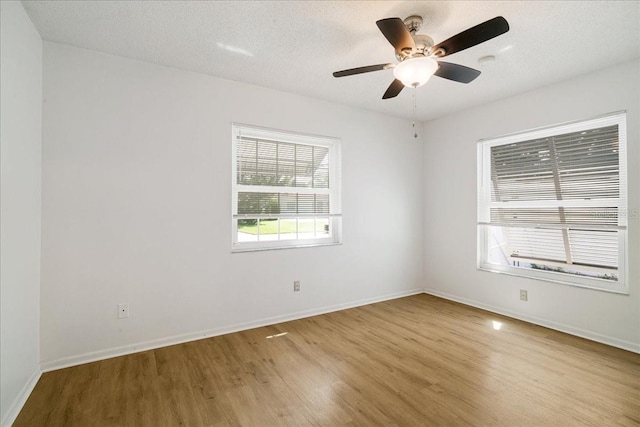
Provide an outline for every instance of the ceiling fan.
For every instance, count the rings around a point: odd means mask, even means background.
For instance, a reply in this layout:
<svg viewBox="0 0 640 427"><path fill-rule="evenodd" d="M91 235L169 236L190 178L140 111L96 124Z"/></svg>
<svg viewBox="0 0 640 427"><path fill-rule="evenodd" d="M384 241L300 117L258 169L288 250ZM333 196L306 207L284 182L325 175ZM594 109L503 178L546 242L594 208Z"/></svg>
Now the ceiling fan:
<svg viewBox="0 0 640 427"><path fill-rule="evenodd" d="M382 99L386 99L396 97L404 87L419 87L425 84L429 79L433 75L461 83L469 83L480 75L481 71L457 64L441 61L439 59L487 41L509 31L509 24L503 17L499 16L472 27L434 46L432 38L426 35L416 34L423 22L422 16L412 15L403 20L399 18L388 18L376 21L377 26L394 48L398 63L389 63L365 66L334 72L333 77L341 77L389 69L393 69L395 79L383 95Z"/></svg>

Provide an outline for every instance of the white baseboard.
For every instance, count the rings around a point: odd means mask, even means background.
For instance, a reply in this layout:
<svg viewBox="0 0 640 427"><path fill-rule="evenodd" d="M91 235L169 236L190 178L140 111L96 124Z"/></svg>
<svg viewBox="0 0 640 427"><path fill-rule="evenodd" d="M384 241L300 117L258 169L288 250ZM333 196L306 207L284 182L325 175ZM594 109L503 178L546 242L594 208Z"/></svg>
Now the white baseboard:
<svg viewBox="0 0 640 427"><path fill-rule="evenodd" d="M425 288L424 293L478 308L488 311L524 321L541 326L601 343L636 353L640 353L640 344L635 343L600 334L590 331L559 323L513 311L499 307L497 307L443 292Z"/></svg>
<svg viewBox="0 0 640 427"><path fill-rule="evenodd" d="M16 419L25 403L35 387L42 374L41 368L37 366L21 391L11 404L7 412L0 423L1 427L8 427L12 425Z"/></svg>
<svg viewBox="0 0 640 427"><path fill-rule="evenodd" d="M159 348L226 334L285 322L370 304L423 293L423 289L414 289L356 301L315 309L308 310L267 318L190 333L152 340L137 343L63 358L47 362L41 364L42 372L46 372L96 361Z"/></svg>

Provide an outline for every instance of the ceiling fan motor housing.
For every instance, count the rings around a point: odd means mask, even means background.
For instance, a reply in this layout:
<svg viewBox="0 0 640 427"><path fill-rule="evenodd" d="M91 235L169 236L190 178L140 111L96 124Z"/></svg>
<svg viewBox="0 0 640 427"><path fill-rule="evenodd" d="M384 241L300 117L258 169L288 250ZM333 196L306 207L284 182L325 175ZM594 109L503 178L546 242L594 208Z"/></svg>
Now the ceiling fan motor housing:
<svg viewBox="0 0 640 427"><path fill-rule="evenodd" d="M396 58L400 62L408 58L423 56L429 56L430 50L434 45L434 42L432 38L423 34L416 34L423 24L423 18L418 15L412 15L403 20L414 41L416 47L415 50L407 49L396 51Z"/></svg>
<svg viewBox="0 0 640 427"><path fill-rule="evenodd" d="M406 59L411 57L426 56L430 56L430 50L434 45L433 39L426 35L418 34L412 34L413 39L415 43L416 49L414 50L403 50L396 53L396 57L398 61L402 61Z"/></svg>

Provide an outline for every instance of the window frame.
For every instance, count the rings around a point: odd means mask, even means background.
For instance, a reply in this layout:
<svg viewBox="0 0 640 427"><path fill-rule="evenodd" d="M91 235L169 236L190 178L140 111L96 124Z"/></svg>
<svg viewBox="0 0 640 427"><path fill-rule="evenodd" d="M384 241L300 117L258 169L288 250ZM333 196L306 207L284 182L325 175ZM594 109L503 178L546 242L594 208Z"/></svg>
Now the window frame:
<svg viewBox="0 0 640 427"><path fill-rule="evenodd" d="M628 277L628 215L627 174L627 146L626 111L620 111L585 120L564 123L525 131L493 138L479 140L477 146L477 266L479 270L510 275L609 292L625 294L629 294ZM619 145L618 152L619 198L611 200L616 200L618 224L614 229L618 231L618 280L616 281L562 272L548 271L509 265L499 265L488 261L491 242L490 227L503 225L491 225L490 212L492 204L496 207L506 205L491 201L491 148L493 147L561 135L569 133L604 127L617 124ZM597 200L585 199L560 201L565 206L573 206L601 208ZM533 225L525 226L521 228L537 228Z"/></svg>
<svg viewBox="0 0 640 427"><path fill-rule="evenodd" d="M232 252L242 252L310 247L338 245L342 243L341 198L341 140L337 138L291 132L232 122L232 210L231 214L232 230ZM237 142L242 137L288 144L323 147L328 149L329 167L328 175L329 187L325 189L321 188L286 186L254 185L238 184L238 173ZM284 192L302 194L327 194L329 198L329 204L330 210L328 214L238 214L238 196L243 190L254 192ZM328 219L329 231L329 237L304 238L268 240L244 241L238 241L238 219L272 219L274 218L283 219L289 218L298 220L302 218Z"/></svg>

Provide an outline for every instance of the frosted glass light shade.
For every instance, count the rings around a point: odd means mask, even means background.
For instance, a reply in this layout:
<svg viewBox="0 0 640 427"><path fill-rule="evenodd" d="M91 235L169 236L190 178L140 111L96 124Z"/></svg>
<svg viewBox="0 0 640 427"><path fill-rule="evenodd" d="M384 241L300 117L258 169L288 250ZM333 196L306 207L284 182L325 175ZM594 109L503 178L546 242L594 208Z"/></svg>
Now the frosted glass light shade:
<svg viewBox="0 0 640 427"><path fill-rule="evenodd" d="M436 71L438 69L438 65L436 61L427 57L419 57L407 59L395 66L393 70L394 77L402 82L406 87L419 87L425 84Z"/></svg>

